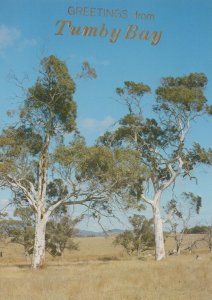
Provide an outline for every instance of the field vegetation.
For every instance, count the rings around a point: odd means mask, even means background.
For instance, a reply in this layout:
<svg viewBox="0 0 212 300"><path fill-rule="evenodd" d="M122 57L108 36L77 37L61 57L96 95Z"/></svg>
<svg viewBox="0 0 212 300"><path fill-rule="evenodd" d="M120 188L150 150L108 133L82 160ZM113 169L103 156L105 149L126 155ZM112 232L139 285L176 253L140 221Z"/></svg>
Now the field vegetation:
<svg viewBox="0 0 212 300"><path fill-rule="evenodd" d="M166 260L158 262L154 261L153 251L147 251L143 253L141 257L134 256L130 256L119 246L113 246L114 236L106 237L90 237L76 238L74 242L79 243L79 250L75 251L65 250L64 256L59 258L53 258L48 254L46 264L43 269L34 272L30 267L30 263L24 255L24 251L23 247L17 244L8 244L2 249L3 255L0 259L0 300L7 300L15 299L25 300L54 300L58 299L83 300L151 300L155 299L168 300L197 300L201 299L208 300L212 299L212 257L204 242L200 242L193 252L185 251L179 256L174 255L168 256ZM175 246L173 238L168 237L165 242L167 254ZM186 235L185 240L187 244L202 235Z"/></svg>

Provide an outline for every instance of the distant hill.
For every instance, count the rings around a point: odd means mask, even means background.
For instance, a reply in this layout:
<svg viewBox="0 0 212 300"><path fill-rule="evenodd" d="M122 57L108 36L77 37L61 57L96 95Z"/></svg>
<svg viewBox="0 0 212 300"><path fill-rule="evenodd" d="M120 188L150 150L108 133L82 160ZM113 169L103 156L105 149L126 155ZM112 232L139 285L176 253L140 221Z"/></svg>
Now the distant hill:
<svg viewBox="0 0 212 300"><path fill-rule="evenodd" d="M120 229L111 229L113 230L109 230L105 232L102 231L102 232L89 231L85 230L79 230L78 234L76 235L82 237L87 237L91 236L89 237L102 236L111 235L118 234L124 231Z"/></svg>

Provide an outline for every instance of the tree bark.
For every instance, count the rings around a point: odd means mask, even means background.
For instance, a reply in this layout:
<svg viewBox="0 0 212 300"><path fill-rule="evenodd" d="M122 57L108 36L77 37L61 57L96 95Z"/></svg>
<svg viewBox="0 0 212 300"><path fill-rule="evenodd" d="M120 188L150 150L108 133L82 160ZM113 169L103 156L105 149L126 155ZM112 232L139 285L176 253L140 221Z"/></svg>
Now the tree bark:
<svg viewBox="0 0 212 300"><path fill-rule="evenodd" d="M160 212L159 202L157 203L155 203L155 205L153 207L154 227L155 239L155 257L156 261L159 261L165 258L165 250L163 232L163 224Z"/></svg>
<svg viewBox="0 0 212 300"><path fill-rule="evenodd" d="M35 235L34 246L32 262L32 268L35 269L42 268L44 264L45 260L45 236L47 219L45 218L37 218L35 228Z"/></svg>
<svg viewBox="0 0 212 300"><path fill-rule="evenodd" d="M35 269L43 267L45 260L45 242L46 224L48 220L48 216L45 212L45 207L46 203L45 202L47 182L48 159L48 152L50 140L50 136L47 132L45 139L43 147L39 161L38 180L38 196L36 200L37 208L36 214L35 235L33 254L32 263L32 268Z"/></svg>
<svg viewBox="0 0 212 300"><path fill-rule="evenodd" d="M180 255L181 251L181 245L177 245L177 249L176 249L177 251L177 255Z"/></svg>

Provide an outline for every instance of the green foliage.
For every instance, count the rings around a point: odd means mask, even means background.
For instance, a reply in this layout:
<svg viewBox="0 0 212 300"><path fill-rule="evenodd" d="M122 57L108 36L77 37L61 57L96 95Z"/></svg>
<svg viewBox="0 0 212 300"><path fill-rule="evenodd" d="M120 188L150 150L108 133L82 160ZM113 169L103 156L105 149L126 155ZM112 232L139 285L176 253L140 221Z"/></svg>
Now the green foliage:
<svg viewBox="0 0 212 300"><path fill-rule="evenodd" d="M3 228L4 228L5 233L12 243L16 243L22 245L24 248L24 250L27 255L31 255L33 253L34 235L34 222L33 213L31 209L27 208L17 208L14 213L14 216L18 219L9 219L2 221L1 226Z"/></svg>
<svg viewBox="0 0 212 300"><path fill-rule="evenodd" d="M188 153L186 157L187 162L185 166L186 169L187 167L190 171L192 169L195 164L199 163L203 164L210 165L212 164L212 149L210 148L206 150L200 144L196 143L194 143L192 148L188 151Z"/></svg>
<svg viewBox="0 0 212 300"><path fill-rule="evenodd" d="M182 230L184 231L188 225L188 223L192 217L193 213L199 214L200 209L202 206L202 198L199 196L194 195L192 192L183 192L181 195L181 199L177 201L176 199L172 199L167 203L166 208L165 210L168 215L171 214L171 217L169 221L174 229L177 230L177 227L183 227Z"/></svg>
<svg viewBox="0 0 212 300"><path fill-rule="evenodd" d="M87 150L84 139L80 137L79 137L75 139L68 145L70 146L66 146L62 144L57 147L54 154L54 160L58 163L63 167L77 168L81 160L86 154Z"/></svg>
<svg viewBox="0 0 212 300"><path fill-rule="evenodd" d="M186 228L185 233L188 234L200 234L207 233L208 229L209 226L204 225L200 226L196 225L196 226L190 228Z"/></svg>
<svg viewBox="0 0 212 300"><path fill-rule="evenodd" d="M154 247L154 238L153 221L152 219L148 220L143 216L138 215L134 215L134 216L129 218L129 220L133 228L132 232L128 230L116 236L114 243L116 245L121 245L126 251L129 255L135 253L139 256L143 251L151 249Z"/></svg>
<svg viewBox="0 0 212 300"><path fill-rule="evenodd" d="M38 166L35 159L40 152L43 144L42 139L40 135L35 133L31 127L27 129L23 126L17 127L19 128L10 127L4 130L0 136L0 155L1 159L0 166L0 173L3 186L7 186L8 182L8 178L16 176L21 178L20 184L21 182L25 187L29 187L29 181L34 184L37 176L37 168Z"/></svg>
<svg viewBox="0 0 212 300"><path fill-rule="evenodd" d="M196 213L199 214L199 211L202 205L202 198L200 196L196 196L191 192L187 193L185 192L182 194L186 201L189 201L191 206L195 209Z"/></svg>
<svg viewBox="0 0 212 300"><path fill-rule="evenodd" d="M132 81L125 81L124 83L124 87L122 88L117 88L116 91L117 95L121 98L119 99L124 99L124 101L128 108L130 114L134 112L133 111L136 107L138 110L139 106L139 103L142 96L146 93L152 92L149 86L142 83L136 83Z"/></svg>
<svg viewBox="0 0 212 300"><path fill-rule="evenodd" d="M145 92L146 93L151 91L151 90L149 86L142 83L136 83L132 81L125 81L124 83L124 87L122 88L117 88L116 91L118 95L122 95L126 94L130 95L143 96Z"/></svg>
<svg viewBox="0 0 212 300"><path fill-rule="evenodd" d="M95 79L97 77L96 70L90 66L90 65L88 61L84 61L82 64L81 71L76 75L80 78L89 79Z"/></svg>
<svg viewBox="0 0 212 300"><path fill-rule="evenodd" d="M53 55L49 56L41 61L42 70L41 68L40 76L34 86L28 89L28 92L24 107L21 112L21 118L26 121L29 125L34 126L38 123L40 128L43 123L43 130L51 135L55 135L58 130L68 132L72 132L75 128L76 108L76 104L73 99L73 95L75 91L75 84L71 77L65 64Z"/></svg>
<svg viewBox="0 0 212 300"><path fill-rule="evenodd" d="M156 117L151 119L143 117L141 98L144 94L149 91L148 87L144 88L143 84L138 84L131 82L125 82L124 88L118 88L116 91L128 108L129 113L120 119L118 128L112 132L106 132L103 136L99 138L99 144L111 148L109 149L133 150L137 152L137 166L145 171L142 180L137 176L138 184L143 184L147 183L152 185L156 192L158 188L163 189L173 176L174 173L176 177L182 175L182 177L188 176L192 179L191 171L200 163L211 165L212 161L212 149L205 149L196 142L189 150L186 145L186 137L191 125L192 121L203 115L208 113L209 106L207 104L207 100L204 95L204 90L207 83L207 77L201 73L192 73L188 75L180 77L166 77L161 80L161 84L156 91L156 103L153 107ZM131 177L135 174L132 172L128 177L128 183L130 183ZM136 183L133 178L132 186Z"/></svg>
<svg viewBox="0 0 212 300"><path fill-rule="evenodd" d="M134 237L132 231L126 230L128 231L125 231L116 236L116 237L113 243L114 243L115 246L118 245L122 246L127 253L128 255L132 255L132 254L134 251Z"/></svg>
<svg viewBox="0 0 212 300"><path fill-rule="evenodd" d="M157 98L159 102L163 100L161 108L167 110L171 109L169 107L170 104L178 105L178 104L182 106L182 108L188 111L194 110L198 112L203 110L206 102L206 99L204 95L204 89L207 83L207 77L202 73L192 73L188 75L180 77L166 77L161 80L161 86L156 90Z"/></svg>
<svg viewBox="0 0 212 300"><path fill-rule="evenodd" d="M82 176L90 177L94 177L100 181L107 180L112 181L110 180L116 181L116 178L119 177L119 179L124 178L134 170L135 174L141 170L135 170L134 168L136 164L138 158L137 153L129 150L122 149L118 149L114 151L106 147L100 146L96 146L88 148L87 155L82 159L80 164ZM125 174L125 176L121 175ZM121 183L124 184L124 182Z"/></svg>
<svg viewBox="0 0 212 300"><path fill-rule="evenodd" d="M7 217L7 213L0 212L0 238L1 248L6 244L8 237L7 224L6 226L7 220L5 218Z"/></svg>
<svg viewBox="0 0 212 300"><path fill-rule="evenodd" d="M49 222L47 223L46 240L46 248L49 253L53 256L62 256L63 253L65 249L74 250L78 250L78 244L77 244L73 241L73 237L77 235L77 231L74 226L82 219L77 219L73 220L67 215L62 217L59 221L53 219Z"/></svg>
<svg viewBox="0 0 212 300"><path fill-rule="evenodd" d="M76 130L75 120L76 116L76 105L73 99L73 95L75 91L75 84L71 77L65 64L53 55L41 60L41 68L39 76L34 86L28 89L25 101L23 107L21 108L19 121L15 127L11 126L4 130L0 136L0 172L2 185L10 188L14 193L14 198L16 205L26 204L29 199L27 193L32 195L36 198L36 194L40 194L41 185L47 183L47 192L45 201L49 205L59 200L68 193L67 188L61 179L54 179L48 182L47 177L53 169L54 160L52 161L50 155L56 145L61 142L61 138L64 133L69 133ZM37 199L34 200L36 204Z"/></svg>
<svg viewBox="0 0 212 300"><path fill-rule="evenodd" d="M67 186L61 178L55 178L47 184L46 195L46 202L50 205L53 203L55 203L63 199L65 199L69 192L68 193L68 188ZM66 205L62 205L58 207L54 213L55 214L62 214L67 213L67 207Z"/></svg>
<svg viewBox="0 0 212 300"><path fill-rule="evenodd" d="M35 224L33 210L27 207L25 208L16 208L14 215L15 219L6 219L0 220L0 237L10 238L10 242L19 244L23 246L24 250L27 255L31 255L33 251L35 232ZM76 224L80 222L82 218L77 218L73 220L67 215L56 214L56 211L54 217L47 223L46 240L46 250L53 256L61 256L66 248L70 250L78 250L78 245L73 241L73 237L77 234L77 230L75 228Z"/></svg>
<svg viewBox="0 0 212 300"><path fill-rule="evenodd" d="M58 200L62 199L64 197L68 194L67 186L65 186L62 180L63 179L57 178L59 179L55 179L48 184L47 187L47 196L51 198L58 197Z"/></svg>
<svg viewBox="0 0 212 300"><path fill-rule="evenodd" d="M86 147L83 141L80 139L66 147L61 145L55 152L55 161L61 165L68 171L74 169L77 181L80 182L85 182L95 185L107 186L111 193L120 191L123 188L128 188L127 176L134 176L135 182L137 182L137 178L142 176L144 169L139 167L139 155L135 150L125 149L111 149L106 146L101 146L99 145L90 147Z"/></svg>
<svg viewBox="0 0 212 300"><path fill-rule="evenodd" d="M4 151L6 155L7 153L8 158L12 159L16 159L21 156L23 156L29 154L33 156L34 156L40 152L42 147L42 137L38 134L36 134L33 130L33 128L26 128L23 126L17 127L19 128L10 127L4 130L0 138L0 146L3 152Z"/></svg>

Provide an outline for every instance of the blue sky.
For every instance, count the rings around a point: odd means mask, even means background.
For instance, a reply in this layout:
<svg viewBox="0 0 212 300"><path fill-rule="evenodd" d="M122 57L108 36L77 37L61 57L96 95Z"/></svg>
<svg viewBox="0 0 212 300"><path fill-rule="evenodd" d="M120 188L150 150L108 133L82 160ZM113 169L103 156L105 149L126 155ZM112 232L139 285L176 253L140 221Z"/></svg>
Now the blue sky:
<svg viewBox="0 0 212 300"><path fill-rule="evenodd" d="M23 99L16 97L20 92L11 80L11 74L15 74L18 78L23 78L26 73L30 79L26 83L29 87L36 77L39 61L44 56L55 54L66 62L73 78L79 70L81 62L87 60L96 68L98 76L96 80L89 81L77 80L77 90L75 97L78 107L78 126L90 145L97 137L122 116L126 111L116 100L114 91L116 87L121 86L124 80L141 81L151 86L153 92L144 101L144 105L147 112L151 113L151 104L154 97L154 89L159 85L161 76L178 76L187 74L191 72L204 72L209 80L205 94L212 105L212 37L211 33L212 23L212 0L148 0L140 1L118 0L80 1L56 0L18 0L0 0L1 7L0 14L0 84L1 88L0 99L1 106L0 119L1 126L8 122L6 116L6 110L16 108ZM201 195L204 204L200 218L203 223L206 219L210 221L212 210L212 189L211 185L212 173L210 169L202 167L197 173L199 180L198 185L183 182L179 182L178 191L191 190ZM59 30L55 24L57 20L70 20L74 26L97 26L99 30L104 23L110 34L113 28L122 30L116 43L110 43L108 38L75 36L71 36L65 27L63 36L54 35ZM75 8L80 7L127 10L128 19L97 16L70 16L67 11L70 6ZM195 124L189 139L200 142L206 147L212 147L211 130L212 121L207 118ZM128 25L137 25L140 31L145 30L162 32L161 40L155 47L148 41L144 41L137 38L126 41L125 36ZM136 11L154 14L154 20L137 20L134 15ZM5 191L2 196L5 200L8 196ZM90 228L96 227L91 220Z"/></svg>

